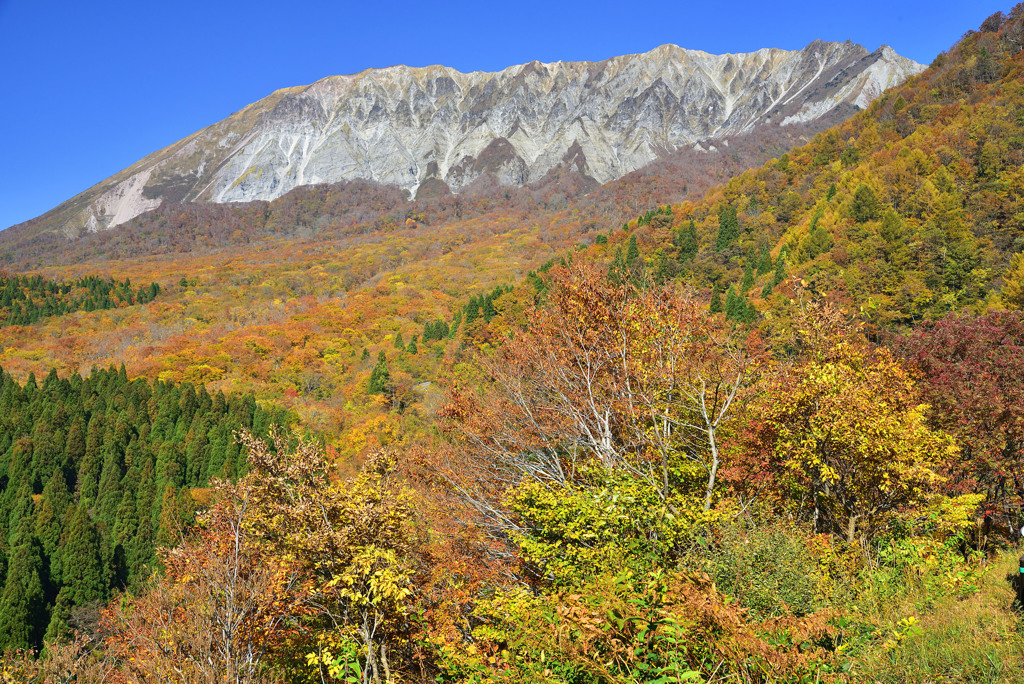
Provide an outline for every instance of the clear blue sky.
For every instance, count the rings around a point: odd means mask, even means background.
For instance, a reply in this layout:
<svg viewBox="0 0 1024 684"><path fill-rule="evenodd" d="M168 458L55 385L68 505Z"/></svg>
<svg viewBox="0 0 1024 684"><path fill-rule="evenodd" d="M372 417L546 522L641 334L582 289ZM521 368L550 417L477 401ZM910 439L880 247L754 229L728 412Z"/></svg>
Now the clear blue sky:
<svg viewBox="0 0 1024 684"><path fill-rule="evenodd" d="M645 51L667 42L715 53L752 51L762 47L800 48L815 39L855 41L873 50L883 43L925 64L996 10L1008 12L1012 4L995 0L710 1L670 0L499 2L485 0L434 3L372 0L219 2L215 0L159 2L108 0L0 0L0 228L35 217L150 153L219 120L278 88L309 83L325 76L396 64L445 64L461 70L494 70L526 61L592 60Z"/></svg>

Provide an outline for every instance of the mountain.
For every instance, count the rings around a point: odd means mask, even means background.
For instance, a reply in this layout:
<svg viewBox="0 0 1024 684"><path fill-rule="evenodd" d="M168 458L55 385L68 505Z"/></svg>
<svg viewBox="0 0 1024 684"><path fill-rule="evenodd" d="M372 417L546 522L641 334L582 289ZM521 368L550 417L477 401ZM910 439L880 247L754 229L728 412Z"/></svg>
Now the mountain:
<svg viewBox="0 0 1024 684"><path fill-rule="evenodd" d="M219 122L149 156L31 222L35 231L62 231L67 237L111 228L168 202L239 202L274 199L297 187L361 179L398 187L412 195L465 191L486 180L507 186L538 182L554 171L569 169L594 188L680 151L705 152L733 137L768 127L780 129L824 121L819 130L867 105L886 88L898 84L925 68L884 46L871 53L856 44L815 41L802 50L762 49L752 53L717 55L666 45L645 53L592 62L526 63L500 71L463 73L441 66L418 68L399 66L325 78L309 86L282 89Z"/></svg>
<svg viewBox="0 0 1024 684"><path fill-rule="evenodd" d="M797 287L854 311L877 339L961 312L1022 308L1024 285L1024 5L1018 5L1007 17L998 12L935 59L925 72L882 94L863 111L759 167L744 172L697 198L648 212L590 247L614 278L678 279L698 291L717 291L731 319L756 320L767 330L786 329L802 296ZM628 266L622 260L631 250L635 257Z"/></svg>

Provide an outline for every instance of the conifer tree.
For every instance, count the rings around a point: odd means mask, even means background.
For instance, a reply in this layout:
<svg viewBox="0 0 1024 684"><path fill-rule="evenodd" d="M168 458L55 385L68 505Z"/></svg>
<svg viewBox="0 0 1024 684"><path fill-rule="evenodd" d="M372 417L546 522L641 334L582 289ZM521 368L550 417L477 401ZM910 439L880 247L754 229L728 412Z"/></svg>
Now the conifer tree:
<svg viewBox="0 0 1024 684"><path fill-rule="evenodd" d="M608 277L610 282L617 285L621 284L626 270L626 262L622 251L621 244L616 249L615 255L609 269Z"/></svg>
<svg viewBox="0 0 1024 684"><path fill-rule="evenodd" d="M886 243L886 253L892 255L894 248L903 239L903 221L901 216L892 209L888 209L882 216L881 225L879 229L879 234Z"/></svg>
<svg viewBox="0 0 1024 684"><path fill-rule="evenodd" d="M32 476L33 446L30 438L21 438L16 441L11 450L6 487L7 491L16 490L24 484L31 490Z"/></svg>
<svg viewBox="0 0 1024 684"><path fill-rule="evenodd" d="M188 482L199 485L205 485L207 469L209 462L209 454L208 427L204 419L197 413L193 419L187 438L186 449L186 478Z"/></svg>
<svg viewBox="0 0 1024 684"><path fill-rule="evenodd" d="M805 261L813 259L829 250L833 243L831 235L820 225L820 221L825 211L819 207L815 212L811 220L809 233L800 240L798 251L798 261Z"/></svg>
<svg viewBox="0 0 1024 684"><path fill-rule="evenodd" d="M442 340L448 337L449 333L449 328L447 323L443 320L439 320L429 323L425 327L424 332L420 339L424 342Z"/></svg>
<svg viewBox="0 0 1024 684"><path fill-rule="evenodd" d="M52 426L55 422L55 404L48 402L48 406L35 422L31 435L32 446L33 444L31 469L33 490L38 492L54 470L63 465L63 440L54 435Z"/></svg>
<svg viewBox="0 0 1024 684"><path fill-rule="evenodd" d="M692 218L685 227L677 234L678 245L678 260L682 263L688 262L697 256L698 249L698 241L695 223Z"/></svg>
<svg viewBox="0 0 1024 684"><path fill-rule="evenodd" d="M190 525L193 515L193 504L189 492L185 489L179 489L169 486L164 491L159 511L159 522L154 541L157 547L172 548L178 544L182 535Z"/></svg>
<svg viewBox="0 0 1024 684"><path fill-rule="evenodd" d="M493 304L493 296L488 296L483 299L482 311L485 322L490 322L497 312Z"/></svg>
<svg viewBox="0 0 1024 684"><path fill-rule="evenodd" d="M744 307L743 323L751 324L755 323L757 319L757 310L753 303L748 301L744 297L743 301Z"/></svg>
<svg viewBox="0 0 1024 684"><path fill-rule="evenodd" d="M149 519L151 517L156 500L156 489L157 481L154 461L150 455L140 471L138 490L135 493L136 513L137 520Z"/></svg>
<svg viewBox="0 0 1024 684"><path fill-rule="evenodd" d="M872 187L862 182L858 187L855 192L851 209L853 218L859 223L863 223L877 218L880 209L880 205L875 192Z"/></svg>
<svg viewBox="0 0 1024 684"><path fill-rule="evenodd" d="M656 265L655 274L655 279L658 284L663 283L670 277L671 273L669 266L669 260L663 249L660 248L655 251L654 260Z"/></svg>
<svg viewBox="0 0 1024 684"><path fill-rule="evenodd" d="M177 445L170 441L166 441L161 445L156 462L157 491L162 491L166 486L180 487L184 482L185 465L183 455Z"/></svg>
<svg viewBox="0 0 1024 684"><path fill-rule="evenodd" d="M94 500L97 494L102 463L101 449L103 442L103 416L97 413L93 415L88 427L84 453L79 463L79 470L77 479L80 499Z"/></svg>
<svg viewBox="0 0 1024 684"><path fill-rule="evenodd" d="M107 594L107 582L100 547L100 536L95 525L86 510L80 506L76 510L66 531L64 543L61 548L62 570L62 581L69 593L68 598L77 605L104 599Z"/></svg>
<svg viewBox="0 0 1024 684"><path fill-rule="evenodd" d="M745 306L743 298L736 293L734 285L730 284L726 292L725 303L725 308L726 320L742 320Z"/></svg>
<svg viewBox="0 0 1024 684"><path fill-rule="evenodd" d="M719 229L716 241L716 252L721 252L736 242L740 235L740 227L736 208L730 204L721 208L719 212Z"/></svg>
<svg viewBox="0 0 1024 684"><path fill-rule="evenodd" d="M478 298L475 294L464 309L464 319L467 326L477 319L479 317L480 303Z"/></svg>
<svg viewBox="0 0 1024 684"><path fill-rule="evenodd" d="M231 434L225 434L223 430L215 429L209 443L209 455L207 460L206 471L202 479L208 483L212 480L222 476L227 460L228 449L232 439Z"/></svg>
<svg viewBox="0 0 1024 684"><path fill-rule="evenodd" d="M377 363L372 371L370 376L367 390L369 394L382 394L387 391L390 380L390 375L384 352L379 351Z"/></svg>
<svg viewBox="0 0 1024 684"><path fill-rule="evenodd" d="M123 544L137 533L139 523L137 502L133 495L135 490L131 487L126 487L119 506L117 510L112 532L112 540L114 544Z"/></svg>
<svg viewBox="0 0 1024 684"><path fill-rule="evenodd" d="M772 265L770 253L767 247L763 247L761 253L756 272L758 276L764 275L768 273L772 270Z"/></svg>
<svg viewBox="0 0 1024 684"><path fill-rule="evenodd" d="M152 567L155 563L155 547L154 532L152 523L149 519L145 518L140 521L137 534L127 542L127 563L129 574L128 578L130 587L145 579L144 569L148 566Z"/></svg>
<svg viewBox="0 0 1024 684"><path fill-rule="evenodd" d="M45 554L50 560L50 573L52 581L59 581L59 561L56 557L68 516L69 511L72 507L72 498L62 471L56 469L44 487L36 515L35 532L41 543Z"/></svg>
<svg viewBox="0 0 1024 684"><path fill-rule="evenodd" d="M71 634L71 629L69 623L71 616L71 611L74 605L70 597L70 590L65 586L59 592L50 613L50 617L44 638L45 643L50 644L66 640Z"/></svg>
<svg viewBox="0 0 1024 684"><path fill-rule="evenodd" d="M13 537L17 532L23 520L34 526L34 513L33 492L26 474L19 484L9 489L8 494L13 493L14 497L8 506L9 513L5 528L10 531L12 547L14 543Z"/></svg>
<svg viewBox="0 0 1024 684"><path fill-rule="evenodd" d="M86 449L85 436L85 423L81 414L76 415L68 431L64 447L64 467L70 471L76 469L84 455Z"/></svg>
<svg viewBox="0 0 1024 684"><path fill-rule="evenodd" d="M714 314L723 312L723 305L721 296L721 292L717 284L714 284L712 291L712 296L709 308L709 313Z"/></svg>
<svg viewBox="0 0 1024 684"><path fill-rule="evenodd" d="M34 533L42 545L44 553L48 558L53 558L60 542L63 526L63 519L56 511L51 501L43 497L37 507L35 518ZM51 577L59 574L51 571Z"/></svg>
<svg viewBox="0 0 1024 684"><path fill-rule="evenodd" d="M786 277L784 262L781 251L777 260L772 282L773 286L778 286Z"/></svg>
<svg viewBox="0 0 1024 684"><path fill-rule="evenodd" d="M400 331L395 335L394 346L397 350L405 351L406 348L401 331Z"/></svg>
<svg viewBox="0 0 1024 684"><path fill-rule="evenodd" d="M741 283L741 293L745 295L755 283L755 272L753 260L748 258L747 263Z"/></svg>
<svg viewBox="0 0 1024 684"><path fill-rule="evenodd" d="M31 533L28 520L20 527L13 546L3 591L0 595L0 652L12 649L34 649L40 646L46 623L44 580L45 571L40 546Z"/></svg>
<svg viewBox="0 0 1024 684"><path fill-rule="evenodd" d="M27 392L0 369L0 455L0 479L0 554L0 599L6 589L6 550L18 547L24 536L33 539L43 597L35 637L50 624L49 633L55 634L66 628L67 615L80 602L97 593L88 577L95 577L99 568L101 592L140 579L143 565L153 565L155 532L163 521L165 542L174 544L178 528L169 521L188 520L193 508L189 488L203 485L211 473L234 475L246 458L233 441L232 432L242 425L264 433L272 415L257 405L251 395L228 399L220 392L212 396L205 389L160 382L151 387L145 380L129 381L123 368L95 369L89 378L74 376L64 381L51 371L41 385ZM12 585L8 592L8 605L25 603ZM215 440L218 454L218 468L210 469ZM81 561L83 549L88 547L90 562ZM166 510L160 506L166 492L168 501ZM59 591L65 581L69 583L62 595Z"/></svg>
<svg viewBox="0 0 1024 684"><path fill-rule="evenodd" d="M100 480L98 493L96 502L98 510L97 515L99 521L103 523L107 536L113 528L116 517L116 512L120 504L123 493L121 482L124 470L121 455L116 448L109 448L107 454Z"/></svg>
<svg viewBox="0 0 1024 684"><path fill-rule="evenodd" d="M625 258L625 263L627 268L631 269L638 258L640 254L636 239L636 234L631 234Z"/></svg>

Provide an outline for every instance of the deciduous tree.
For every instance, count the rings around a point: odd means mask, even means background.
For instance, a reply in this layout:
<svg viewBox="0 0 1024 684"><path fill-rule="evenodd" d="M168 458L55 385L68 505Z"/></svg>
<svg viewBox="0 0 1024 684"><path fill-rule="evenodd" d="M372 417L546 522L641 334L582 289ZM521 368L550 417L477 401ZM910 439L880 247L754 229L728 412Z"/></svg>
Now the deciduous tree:
<svg viewBox="0 0 1024 684"><path fill-rule="evenodd" d="M363 684L391 682L394 674L411 668L408 649L411 624L408 617L414 568L410 555L416 544L411 494L396 481L394 456L381 452L371 459L355 479L339 482L322 448L313 443L301 442L292 450L282 435L273 435L274 448L244 432L240 438L250 452L251 470L245 481L260 509L257 528L278 556L296 559L314 581L312 590L317 608L315 628L319 630L311 663L326 672L344 662L346 653L354 653L359 666L345 671L358 673Z"/></svg>
<svg viewBox="0 0 1024 684"><path fill-rule="evenodd" d="M496 355L479 359L488 379L481 393L458 387L446 411L447 428L457 447L448 462L439 465L440 474L480 515L480 523L498 537L519 529L502 501L508 489L529 481L557 489L584 480L586 469L597 467L609 472L624 472L647 481L664 504L677 512L685 503L707 511L714 502L722 456L721 437L762 357L757 339L723 329L701 301L672 288L638 291L627 285L615 286L585 265L554 270L548 305L530 312L527 323Z"/></svg>
<svg viewBox="0 0 1024 684"><path fill-rule="evenodd" d="M298 629L302 618L311 612L308 577L295 559L271 553L256 531L251 489L245 485L219 485L214 504L196 532L183 539L177 548L160 552L164 575L155 577L140 595L114 604L104 619L112 634L107 644L112 656L118 659L121 673L128 682L176 681L185 684L207 684L214 682L253 684L278 681L270 667L271 658Z"/></svg>
<svg viewBox="0 0 1024 684"><path fill-rule="evenodd" d="M746 448L763 453L767 461L760 466L772 472L775 488L793 487L786 495L807 502L815 530L836 532L851 544L860 536L870 539L880 528L889 513L920 503L942 480L934 471L940 463L958 453L951 437L926 425L926 406L920 403L912 378L886 348L872 349L856 337L806 318L802 322L805 335L812 332L805 359L788 373L779 376L755 405L751 439Z"/></svg>
<svg viewBox="0 0 1024 684"><path fill-rule="evenodd" d="M929 420L931 425L955 435L962 446L960 457L942 463L942 473L948 477L945 487L952 494L980 491L986 492L990 511L1001 509L1001 514L1011 516L1002 523L1015 530L1019 525L1016 511L1024 502L1024 357L1024 314L1017 312L993 312L982 316L951 316L940 321L923 324L895 344L896 352L915 365L922 373L920 385L924 399L930 405Z"/></svg>

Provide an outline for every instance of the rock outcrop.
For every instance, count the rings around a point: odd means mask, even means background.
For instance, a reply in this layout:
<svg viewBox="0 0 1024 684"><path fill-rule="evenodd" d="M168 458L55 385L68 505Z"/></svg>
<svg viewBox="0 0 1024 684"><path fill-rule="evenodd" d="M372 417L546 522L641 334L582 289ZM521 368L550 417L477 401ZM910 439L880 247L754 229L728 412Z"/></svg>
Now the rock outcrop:
<svg viewBox="0 0 1024 684"><path fill-rule="evenodd" d="M414 68L399 66L325 78L309 86L281 90L143 160L63 204L44 217L48 225L69 235L109 228L168 201L236 202L274 199L298 186L362 179L399 186L413 196L422 188L428 192L461 191L484 175L501 184L520 185L536 181L555 168L570 168L595 183L606 183L688 146L699 150L717 140L755 131L759 126L807 123L846 107L850 113L924 68L884 46L873 53L856 44L815 41L802 50L763 49L753 53L716 55L665 45L646 53L593 62L527 63L500 71L463 73L441 66Z"/></svg>

